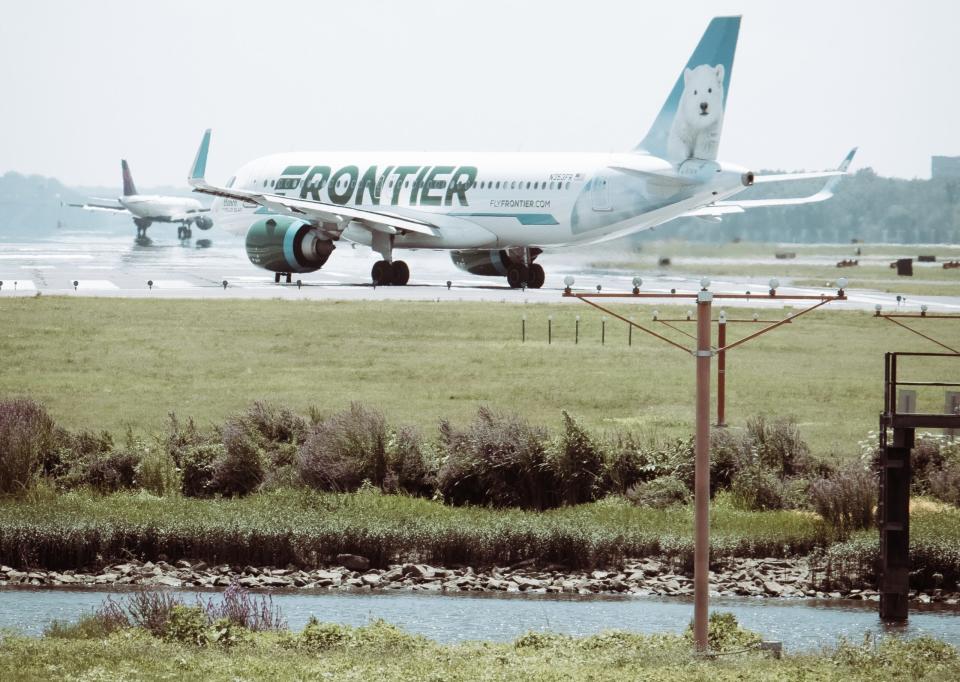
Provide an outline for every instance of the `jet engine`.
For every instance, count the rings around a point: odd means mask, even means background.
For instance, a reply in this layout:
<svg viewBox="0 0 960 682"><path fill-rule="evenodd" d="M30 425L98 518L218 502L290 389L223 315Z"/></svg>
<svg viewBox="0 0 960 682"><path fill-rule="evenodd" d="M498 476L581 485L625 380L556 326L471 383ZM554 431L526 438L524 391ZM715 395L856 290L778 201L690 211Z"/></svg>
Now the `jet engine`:
<svg viewBox="0 0 960 682"><path fill-rule="evenodd" d="M335 247L331 240L323 238L314 226L299 219L283 216L274 216L254 223L249 229L246 236L246 250L249 260L257 266L278 273L301 273L312 272L321 268L328 259Z"/></svg>
<svg viewBox="0 0 960 682"><path fill-rule="evenodd" d="M505 276L508 270L513 264L506 250L463 250L461 251L451 251L451 258L454 264L460 269L475 275L492 276Z"/></svg>
<svg viewBox="0 0 960 682"><path fill-rule="evenodd" d="M201 230L209 230L213 225L213 221L211 217L205 216L198 216L194 221L197 228Z"/></svg>

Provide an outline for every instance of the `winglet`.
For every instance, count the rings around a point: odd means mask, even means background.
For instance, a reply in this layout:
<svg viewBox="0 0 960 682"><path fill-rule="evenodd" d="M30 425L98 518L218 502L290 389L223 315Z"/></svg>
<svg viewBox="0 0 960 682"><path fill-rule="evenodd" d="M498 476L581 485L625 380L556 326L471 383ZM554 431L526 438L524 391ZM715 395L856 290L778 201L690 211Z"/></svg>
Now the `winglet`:
<svg viewBox="0 0 960 682"><path fill-rule="evenodd" d="M211 133L211 129L207 129L204 133L189 175L188 181L191 186L205 185L205 174Z"/></svg>
<svg viewBox="0 0 960 682"><path fill-rule="evenodd" d="M837 168L841 171L847 172L848 169L854 157L858 150L858 147L854 147L847 155Z"/></svg>

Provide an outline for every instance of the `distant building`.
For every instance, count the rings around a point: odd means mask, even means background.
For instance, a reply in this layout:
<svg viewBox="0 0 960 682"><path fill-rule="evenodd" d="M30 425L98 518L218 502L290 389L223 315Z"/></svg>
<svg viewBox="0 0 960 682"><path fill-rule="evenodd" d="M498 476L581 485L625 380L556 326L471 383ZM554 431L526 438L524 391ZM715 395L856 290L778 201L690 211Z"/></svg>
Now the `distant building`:
<svg viewBox="0 0 960 682"><path fill-rule="evenodd" d="M945 156L931 156L931 176L933 179L944 178L960 178L960 156L955 156L951 157Z"/></svg>

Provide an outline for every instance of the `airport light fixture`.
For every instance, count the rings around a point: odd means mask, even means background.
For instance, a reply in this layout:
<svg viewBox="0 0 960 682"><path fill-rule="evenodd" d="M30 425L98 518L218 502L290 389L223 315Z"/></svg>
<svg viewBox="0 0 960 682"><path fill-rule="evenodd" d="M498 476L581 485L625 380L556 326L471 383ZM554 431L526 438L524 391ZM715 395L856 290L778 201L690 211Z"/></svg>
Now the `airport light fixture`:
<svg viewBox="0 0 960 682"><path fill-rule="evenodd" d="M753 300L767 297L762 295L715 293L704 288L696 293L613 293L601 294L598 287L598 294L564 292L564 297L574 297L597 309L679 349L696 360L695 433L694 538L694 640L697 651L708 651L709 579L709 508L710 484L709 480L710 402L710 370L713 356L725 353L830 302L846 300L845 292L839 289L835 295L799 295L780 297L784 300L806 301L811 305L767 325L755 332L730 343L725 339L715 347L711 342L711 312L714 299ZM696 300L696 345L691 348L621 315L590 299L615 297L628 298ZM771 278L769 296L775 296L779 281ZM602 342L606 319L602 316ZM725 323L720 328L726 329L726 315L721 313ZM654 320L659 314L654 310Z"/></svg>
<svg viewBox="0 0 960 682"><path fill-rule="evenodd" d="M880 318L892 323L955 354L960 354L960 350L951 346L900 321L904 319L942 320L960 320L960 314L938 313L929 313L927 304L921 305L921 313L896 312L882 313L881 304L875 304L875 317Z"/></svg>
<svg viewBox="0 0 960 682"><path fill-rule="evenodd" d="M571 288L575 282L575 278L571 275L566 275L563 280L565 287L564 293L568 294L571 293Z"/></svg>
<svg viewBox="0 0 960 682"><path fill-rule="evenodd" d="M769 285L769 296L776 296L776 291L780 284L779 280L776 278L771 278L768 283Z"/></svg>
<svg viewBox="0 0 960 682"><path fill-rule="evenodd" d="M633 287L632 294L638 294L643 282L642 278L638 277L634 277L632 281Z"/></svg>

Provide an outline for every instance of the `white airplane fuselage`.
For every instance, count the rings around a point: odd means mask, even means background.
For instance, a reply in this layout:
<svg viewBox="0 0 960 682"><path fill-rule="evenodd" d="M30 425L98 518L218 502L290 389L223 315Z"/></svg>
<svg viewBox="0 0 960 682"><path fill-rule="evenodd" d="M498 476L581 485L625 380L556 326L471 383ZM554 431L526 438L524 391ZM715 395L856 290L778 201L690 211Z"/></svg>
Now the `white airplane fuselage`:
<svg viewBox="0 0 960 682"><path fill-rule="evenodd" d="M152 195L130 195L118 197L117 202L135 217L147 219L158 222L170 222L172 217L181 215L190 212L197 212L202 210L203 206L198 200L186 197L175 197Z"/></svg>
<svg viewBox="0 0 960 682"><path fill-rule="evenodd" d="M746 169L730 164L692 159L676 169L668 161L640 154L549 153L499 153L305 152L272 155L249 162L237 171L229 187L387 212L408 217L428 217L441 229L436 236L414 233L396 234L393 248L463 249L560 246L598 242L651 228L692 210L744 190ZM215 222L230 231L243 235L255 223L269 217L270 212L257 204L218 197L211 208ZM372 231L349 223L341 234L345 240L370 245ZM669 176L681 175L689 184L678 185Z"/></svg>

